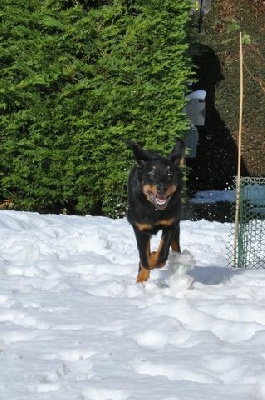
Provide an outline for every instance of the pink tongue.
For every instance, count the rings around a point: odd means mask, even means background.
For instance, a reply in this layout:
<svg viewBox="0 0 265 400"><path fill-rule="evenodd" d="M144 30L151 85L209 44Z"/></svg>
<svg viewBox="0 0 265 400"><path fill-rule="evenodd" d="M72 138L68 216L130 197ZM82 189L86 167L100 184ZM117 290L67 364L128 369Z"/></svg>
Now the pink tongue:
<svg viewBox="0 0 265 400"><path fill-rule="evenodd" d="M162 196L156 196L156 200L157 204L162 205L166 203L166 198Z"/></svg>

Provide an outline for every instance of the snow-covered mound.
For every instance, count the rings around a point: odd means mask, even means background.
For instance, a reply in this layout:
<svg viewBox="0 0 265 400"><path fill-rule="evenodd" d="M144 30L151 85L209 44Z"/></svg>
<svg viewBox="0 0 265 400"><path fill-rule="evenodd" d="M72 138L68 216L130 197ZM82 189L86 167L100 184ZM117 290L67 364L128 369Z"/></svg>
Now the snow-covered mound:
<svg viewBox="0 0 265 400"><path fill-rule="evenodd" d="M55 216L0 210L0 400L142 400L260 400L265 399L265 270L231 270L226 267L226 247L231 225L204 221L181 223L181 235L182 255L171 254L167 268L151 272L151 279L144 285L136 284L138 257L134 235L126 220L113 220L102 217Z"/></svg>

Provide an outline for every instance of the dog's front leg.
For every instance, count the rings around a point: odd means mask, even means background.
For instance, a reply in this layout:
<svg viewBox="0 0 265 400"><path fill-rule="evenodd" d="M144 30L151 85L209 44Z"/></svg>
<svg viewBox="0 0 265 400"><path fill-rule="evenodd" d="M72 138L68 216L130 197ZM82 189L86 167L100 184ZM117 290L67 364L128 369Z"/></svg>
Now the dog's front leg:
<svg viewBox="0 0 265 400"><path fill-rule="evenodd" d="M151 257L150 244L151 235L150 234L146 232L140 231L136 228L134 228L134 230L137 242L137 246L139 254L140 261L139 264L139 269L137 278L137 282L139 283L148 280L150 275L150 270L153 269L152 264L150 261Z"/></svg>
<svg viewBox="0 0 265 400"><path fill-rule="evenodd" d="M162 234L161 240L157 251L151 252L151 248L150 244L151 236L148 232L141 231L135 228L135 233L140 260L140 267L141 267L147 270L152 270L156 268L160 268L164 266L167 260L170 245L174 236L174 230L170 229L163 229Z"/></svg>
<svg viewBox="0 0 265 400"><path fill-rule="evenodd" d="M175 230L170 227L162 231L162 235L160 243L158 247L157 251L151 252L150 243L151 235L146 232L140 231L136 228L134 229L140 258L139 269L137 279L138 283L148 280L150 275L150 270L157 268L162 268L166 263L168 257L169 251L170 246L174 237Z"/></svg>
<svg viewBox="0 0 265 400"><path fill-rule="evenodd" d="M173 230L167 230L162 232L161 240L157 251L150 252L150 236L145 234L140 233L136 235L137 239L138 247L140 257L139 272L138 270L137 282L139 283L148 280L150 275L150 270L157 268L162 268L166 263L168 257L170 245L171 245L174 234Z"/></svg>
<svg viewBox="0 0 265 400"><path fill-rule="evenodd" d="M170 246L172 245L172 240L174 239L174 235L175 231L171 228L169 229L165 229L162 231L162 235L160 243L156 252L152 253L151 256L153 259L153 264L155 264L154 268L161 268L165 265L168 258Z"/></svg>
<svg viewBox="0 0 265 400"><path fill-rule="evenodd" d="M179 253L181 253L180 242L180 228L179 224L177 224L175 230L175 231L171 244L172 251Z"/></svg>

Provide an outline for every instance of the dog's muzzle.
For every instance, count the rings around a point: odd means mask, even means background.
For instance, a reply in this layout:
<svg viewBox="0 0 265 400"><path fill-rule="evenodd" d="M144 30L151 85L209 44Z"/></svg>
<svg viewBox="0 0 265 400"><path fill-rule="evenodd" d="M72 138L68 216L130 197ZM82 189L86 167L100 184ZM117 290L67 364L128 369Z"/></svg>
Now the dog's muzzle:
<svg viewBox="0 0 265 400"><path fill-rule="evenodd" d="M148 195L151 201L155 207L155 208L159 210L163 210L166 209L167 206L169 201L170 201L171 196L161 195L156 195L154 194L150 191L148 191Z"/></svg>

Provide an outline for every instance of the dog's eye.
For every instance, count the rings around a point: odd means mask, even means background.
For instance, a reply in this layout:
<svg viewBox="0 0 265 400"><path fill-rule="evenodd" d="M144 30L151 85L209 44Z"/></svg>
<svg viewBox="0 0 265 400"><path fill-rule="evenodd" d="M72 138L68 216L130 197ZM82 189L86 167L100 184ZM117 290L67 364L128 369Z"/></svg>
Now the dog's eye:
<svg viewBox="0 0 265 400"><path fill-rule="evenodd" d="M167 170L167 173L166 174L168 178L172 178L173 175L171 170Z"/></svg>

